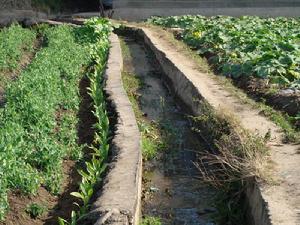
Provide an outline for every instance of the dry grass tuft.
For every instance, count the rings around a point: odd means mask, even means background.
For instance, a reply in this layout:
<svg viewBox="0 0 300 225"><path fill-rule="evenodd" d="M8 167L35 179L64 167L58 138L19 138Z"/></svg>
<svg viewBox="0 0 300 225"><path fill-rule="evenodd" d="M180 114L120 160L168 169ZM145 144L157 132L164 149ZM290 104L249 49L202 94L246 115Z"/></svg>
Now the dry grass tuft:
<svg viewBox="0 0 300 225"><path fill-rule="evenodd" d="M198 160L195 164L201 173L202 177L201 178L216 187L220 187L227 183L239 181L243 182L251 178L262 181L270 181L272 177L268 168L269 160L269 150L266 146L263 138L252 134L248 131L242 128L237 120L223 110L221 110L217 113L212 112L207 106L205 110L207 112L204 116L193 118L194 122L194 126L198 127L195 132L205 131L208 133L202 132L201 136L209 136L213 144L212 146L212 150L200 153Z"/></svg>

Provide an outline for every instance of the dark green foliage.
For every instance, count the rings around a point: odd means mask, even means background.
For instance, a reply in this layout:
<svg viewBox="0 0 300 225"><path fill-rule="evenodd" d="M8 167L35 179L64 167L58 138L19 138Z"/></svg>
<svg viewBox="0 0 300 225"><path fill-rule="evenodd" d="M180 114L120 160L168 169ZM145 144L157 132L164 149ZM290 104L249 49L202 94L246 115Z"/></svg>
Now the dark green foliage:
<svg viewBox="0 0 300 225"><path fill-rule="evenodd" d="M25 29L18 25L14 24L8 28L3 28L0 33L0 75L2 70L12 70L17 68L19 60L20 60L22 55L23 51L29 51L33 49L33 43L36 37L36 33L33 30Z"/></svg>
<svg viewBox="0 0 300 225"><path fill-rule="evenodd" d="M37 8L45 10L48 9L56 12L60 10L63 5L64 1L65 0L32 0L32 2L33 6L37 7Z"/></svg>
<svg viewBox="0 0 300 225"><path fill-rule="evenodd" d="M62 177L62 167L63 159L67 157L80 157L80 149L77 145L76 125L77 123L76 113L78 109L79 102L78 91L78 82L80 78L82 65L89 63L89 53L88 48L75 42L73 28L66 26L46 28L44 34L46 41L46 47L39 51L35 58L26 70L22 72L19 79L8 86L6 92L6 98L7 102L5 106L0 112L0 205L0 219L3 219L6 210L8 206L7 199L7 191L11 189L18 189L25 193L32 194L36 193L39 187L43 185L51 192L55 194L60 191L60 184Z"/></svg>
<svg viewBox="0 0 300 225"><path fill-rule="evenodd" d="M185 42L192 47L198 50L199 54L208 56L217 69L225 75L235 78L242 76L249 76L253 75L257 77L270 80L270 82L283 86L300 87L300 47L299 43L300 37L300 19L285 18L281 17L264 19L252 16L244 16L239 18L220 16L213 17L193 16L180 16L182 17L153 18L149 21L155 24L170 27L178 27L184 29L182 37Z"/></svg>
<svg viewBox="0 0 300 225"><path fill-rule="evenodd" d="M90 147L93 153L90 161L85 162L86 168L78 171L82 178L78 192L72 192L71 195L77 197L80 202L74 204L79 206L79 211L72 211L71 219L70 223L62 218L58 218L59 225L70 224L74 225L78 223L78 221L86 216L90 206L89 202L94 192L94 186L100 182L102 178L102 174L105 170L109 151L109 143L110 133L109 120L106 107L106 101L103 89L103 74L105 69L109 47L109 42L108 37L111 31L111 25L107 19L92 18L87 21L83 27L76 31L77 38L83 43L90 43L90 55L93 62L90 68L90 73L87 74L90 81L89 94L93 101L93 106L94 108L93 113L97 121L94 125L95 129L96 129L93 143Z"/></svg>
<svg viewBox="0 0 300 225"><path fill-rule="evenodd" d="M27 206L25 211L33 218L36 219L38 217L43 215L47 209L48 208L44 206L36 203L32 203Z"/></svg>

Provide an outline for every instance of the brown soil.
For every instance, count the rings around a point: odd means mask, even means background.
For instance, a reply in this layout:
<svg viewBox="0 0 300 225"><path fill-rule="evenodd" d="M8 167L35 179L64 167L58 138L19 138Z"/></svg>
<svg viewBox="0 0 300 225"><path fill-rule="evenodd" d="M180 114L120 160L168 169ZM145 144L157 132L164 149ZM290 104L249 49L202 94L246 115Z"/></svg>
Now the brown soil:
<svg viewBox="0 0 300 225"><path fill-rule="evenodd" d="M6 217L6 221L0 224L3 225L37 225L46 224L48 225L57 224L57 217L68 218L71 211L74 207L72 203L74 202L75 198L70 195L71 191L76 191L78 187L77 183L80 178L76 171L75 166L75 162L70 160L65 160L63 165L63 169L64 179L62 183L62 187L63 193L57 196L51 195L44 187L40 187L37 194L34 196L25 196L21 192L15 191L9 194L9 200L10 210ZM36 203L49 209L49 212L36 219L31 218L25 211L27 206L32 203Z"/></svg>
<svg viewBox="0 0 300 225"><path fill-rule="evenodd" d="M63 164L63 180L61 186L62 193L56 196L50 194L44 187L40 187L37 194L34 196L25 196L22 193L15 191L9 194L9 200L10 210L7 215L5 222L0 223L0 225L52 225L57 224L59 217L69 220L72 210L77 209L73 204L77 199L69 194L72 192L78 191L78 184L81 178L77 171L77 166L75 161L66 159ZM92 108L91 99L87 92L87 88L89 85L89 78L83 77L79 84L81 100L80 107L78 114L79 119L78 130L78 144L91 144L94 135L94 131L91 126L95 123L95 119L92 113ZM36 219L31 218L25 211L27 206L32 203L36 203L47 207L48 211ZM58 125L62 114L68 112L63 110L58 110L56 115L57 117ZM56 131L60 131L58 127ZM86 153L87 149L85 149Z"/></svg>
<svg viewBox="0 0 300 225"><path fill-rule="evenodd" d="M25 70L27 67L31 62L35 56L37 52L38 52L42 45L42 38L37 38L34 43L33 46L33 51L29 52L24 50L18 66L16 69L12 70L8 70L0 71L0 108L5 102L5 87L7 82L17 79L17 78L23 70Z"/></svg>
<svg viewBox="0 0 300 225"><path fill-rule="evenodd" d="M242 77L233 81L240 88L247 92L246 93L257 101L261 101L265 100L267 104L271 106L275 109L285 112L291 116L296 116L300 111L300 91L297 91L289 89L283 90L285 89L279 89L273 92L270 92L271 86L267 81L262 79L251 77Z"/></svg>
<svg viewBox="0 0 300 225"><path fill-rule="evenodd" d="M87 91L87 89L90 85L90 81L87 77L83 77L80 82L80 93L81 99L80 108L78 114L79 121L78 128L78 139L79 144L91 144L94 138L94 135L95 131L93 128L93 124L97 123L95 122L97 121L92 112L94 110L91 97L89 95Z"/></svg>

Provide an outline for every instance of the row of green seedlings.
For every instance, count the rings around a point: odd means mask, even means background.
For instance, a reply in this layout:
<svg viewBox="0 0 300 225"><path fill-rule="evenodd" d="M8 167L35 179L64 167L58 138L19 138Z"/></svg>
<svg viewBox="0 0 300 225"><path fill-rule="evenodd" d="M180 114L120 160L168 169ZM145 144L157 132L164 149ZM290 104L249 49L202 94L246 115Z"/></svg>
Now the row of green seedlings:
<svg viewBox="0 0 300 225"><path fill-rule="evenodd" d="M4 220L6 212L9 208L8 199L8 193L17 190L24 194L35 195L41 186L45 187L50 193L57 194L61 191L62 169L63 160L67 158L76 159L81 158L81 148L77 143L77 131L76 126L78 122L76 115L79 108L78 83L82 73L82 66L89 63L89 50L86 46L79 44L74 35L77 29L67 26L49 27L45 26L40 31L44 37L43 48L36 55L29 66L22 72L17 80L7 85L5 94L6 100L5 108L0 108L0 215L0 220Z"/></svg>
<svg viewBox="0 0 300 225"><path fill-rule="evenodd" d="M101 175L106 170L106 163L109 152L109 140L110 134L109 121L103 87L103 76L107 59L109 47L109 43L108 36L110 32L110 25L107 20L101 19L91 19L85 25L88 26L93 27L94 31L97 35L95 38L97 39L95 43L91 45L91 54L94 64L91 69L91 72L87 75L90 81L89 94L93 101L94 110L93 113L98 122L93 125L96 130L93 145L90 147L93 153L90 161L85 163L87 169L81 169L77 171L82 177L78 192L73 192L70 194L80 199L82 203L73 203L79 207L79 211L72 211L71 216L71 221L69 222L62 218L58 219L60 225L70 224L73 225L77 224L86 217L90 207L90 200L94 193L94 188L102 179Z"/></svg>

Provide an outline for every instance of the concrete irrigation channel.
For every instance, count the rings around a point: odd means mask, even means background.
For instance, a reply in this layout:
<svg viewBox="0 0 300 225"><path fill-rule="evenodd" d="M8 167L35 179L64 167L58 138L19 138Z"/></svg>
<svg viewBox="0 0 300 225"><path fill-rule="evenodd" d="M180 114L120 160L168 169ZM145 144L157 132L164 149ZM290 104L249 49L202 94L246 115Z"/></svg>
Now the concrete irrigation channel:
<svg viewBox="0 0 300 225"><path fill-rule="evenodd" d="M124 83L129 82L132 76L133 76L142 83L137 92L139 107L144 118L157 126L159 131L167 133L162 139L164 147L162 151L157 153L159 155L151 160L144 160L143 179L142 211L143 217L150 216L160 217L162 224L212 224L208 215L216 211L212 206L212 198L215 194L214 190L209 188L196 178L200 176L198 171L193 163L196 159L196 150L205 148L203 141L193 134L190 128L189 123L185 115L185 110L181 108L175 100L164 81L164 75L159 65L152 53L136 35L130 35L120 36L123 43L123 51L124 61L123 76L130 78L123 78ZM138 119L140 128L144 126L143 121ZM145 143L142 148L146 148Z"/></svg>
<svg viewBox="0 0 300 225"><path fill-rule="evenodd" d="M137 224L142 215L159 216L164 224L211 224L211 213L215 211L212 200L217 191L204 186L202 180L196 179L197 171L192 163L197 155L194 150L205 149L205 143L191 132L185 114L189 113L194 116L202 115L200 104L195 98L205 100L213 109L218 110L222 109L238 119L243 127L258 135L264 136L271 129L271 138L267 144L271 151L270 156L273 165L272 172L277 182L270 184L252 182L248 184L246 191L247 219L244 224L265 225L276 224L295 225L299 224L300 187L299 158L299 145L286 144L282 143L282 134L279 128L260 114L257 110L238 100L210 76L197 70L195 64L173 44L164 38L163 33L144 27L129 27L122 31L118 30L119 37L130 52L131 57L123 59L124 65L123 72L136 75L143 83L142 87L137 94L142 115L152 122L161 125L171 124L177 136L172 144L153 161L144 163L142 176L141 171L141 155L140 148L137 144L125 150L122 144L119 150L124 151L113 163L112 169L106 178L104 188L94 206L91 215L98 217L100 212L101 217L96 224ZM109 68L114 68L119 84L114 84L122 89L121 95L126 95L121 84L121 53L119 41L114 37L111 51L118 55L113 62L108 63ZM133 120L133 112L124 112L117 110L125 120L120 119L121 123L125 122L128 117ZM132 135L126 134L128 129L122 129L124 144ZM140 136L135 129L136 141ZM123 104L129 107L128 98ZM143 186L141 189L141 179L143 175ZM134 121L131 126L137 126ZM122 163L123 159L127 163Z"/></svg>
<svg viewBox="0 0 300 225"><path fill-rule="evenodd" d="M205 185L194 163L198 157L198 153L205 152L209 147L209 143L193 132L189 120L189 116L200 116L206 113L202 109L202 103L208 104L215 111L223 111L235 118L239 121L242 127L262 137L270 130L271 137L267 144L270 149L270 157L272 161L272 172L277 181L272 184L249 182L245 191L247 214L242 224L265 225L300 225L300 179L299 164L300 160L299 145L286 144L282 142L282 133L278 127L263 116L257 110L236 98L210 75L200 71L194 61L181 48L167 38L166 31L156 30L149 27L128 25L119 29L110 37L111 47L105 75L105 91L108 97L108 101L115 115L114 136L112 140L111 157L103 183L91 206L91 211L82 224L88 225L93 224L139 224L143 216L153 216L161 218L162 224L214 225L212 217L219 214L214 204L214 197L218 194L218 190ZM134 112L136 107L130 100L124 79L124 74L134 76L141 85L136 94L138 101L138 107L141 112L141 116L160 131L169 134L168 139L161 150L153 160L144 160L142 166L142 155L143 141L140 131L143 126L138 117ZM81 24L84 20L76 20L76 24ZM124 53L124 46L127 50L130 57ZM122 55L121 42L123 46L123 57Z"/></svg>
<svg viewBox="0 0 300 225"><path fill-rule="evenodd" d="M215 194L214 190L209 188L196 178L199 173L193 163L196 157L195 150L200 147L204 148L203 144L191 131L183 110L177 105L172 95L163 83L161 71L157 61L151 57L149 50L140 42L131 37L121 37L133 55L131 59L126 58L122 59L120 44L116 35L111 35L111 47L106 74L106 91L108 99L117 115L117 121L115 135L112 142L112 161L109 166L108 172L104 180L104 184L98 195L97 199L92 205L92 210L83 224L138 224L142 214L161 217L163 224L199 224L203 225L210 224L210 214L215 212L211 200ZM153 122L159 123L171 129L176 140L173 144L169 144L158 160L145 163L142 175L142 163L140 136L132 109L127 96L123 88L121 79L122 61L124 65L123 71L137 75L143 82L144 87L141 91L141 109L144 115ZM142 176L144 181L142 190Z"/></svg>

